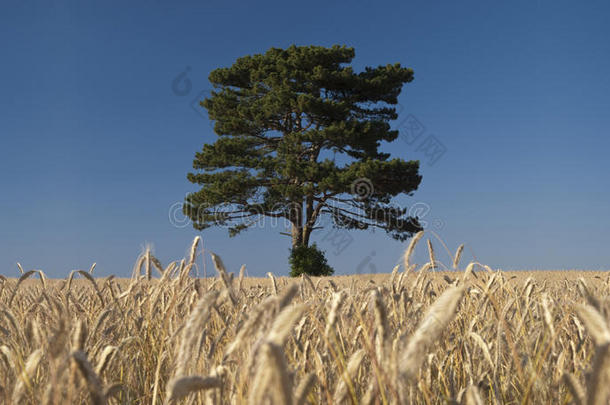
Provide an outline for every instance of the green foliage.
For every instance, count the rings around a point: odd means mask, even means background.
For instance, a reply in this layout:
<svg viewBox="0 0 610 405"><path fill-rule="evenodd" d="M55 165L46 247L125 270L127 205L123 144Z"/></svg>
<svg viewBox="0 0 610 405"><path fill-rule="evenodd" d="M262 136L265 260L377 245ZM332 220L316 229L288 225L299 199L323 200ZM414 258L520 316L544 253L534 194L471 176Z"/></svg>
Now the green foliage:
<svg viewBox="0 0 610 405"><path fill-rule="evenodd" d="M261 215L290 224L293 246L307 245L320 216L329 215L338 227L363 230L371 226L384 230L395 239L404 240L421 229L417 219L408 217L407 209L392 204L391 199L400 195L412 195L420 183L419 162L390 157L389 153L379 151L380 143L395 141L399 132L390 128L390 121L398 119L395 106L403 85L413 80L413 71L396 64L366 68L361 72L355 72L350 64L355 55L354 49L337 45L330 48L315 46L292 46L286 49L272 48L265 53L239 58L232 66L213 70L208 77L215 90L201 104L208 112L218 138L214 143L207 144L196 154L193 164L194 172L187 175L189 180L201 188L187 196L184 211L198 231L214 225L227 226L231 237L257 223ZM363 179L371 185L369 193L354 195L354 184Z"/></svg>
<svg viewBox="0 0 610 405"><path fill-rule="evenodd" d="M297 277L304 273L313 276L331 276L334 272L333 268L327 264L327 260L322 251L318 249L315 243L310 246L301 245L291 248L290 253L289 262L291 267L290 276Z"/></svg>

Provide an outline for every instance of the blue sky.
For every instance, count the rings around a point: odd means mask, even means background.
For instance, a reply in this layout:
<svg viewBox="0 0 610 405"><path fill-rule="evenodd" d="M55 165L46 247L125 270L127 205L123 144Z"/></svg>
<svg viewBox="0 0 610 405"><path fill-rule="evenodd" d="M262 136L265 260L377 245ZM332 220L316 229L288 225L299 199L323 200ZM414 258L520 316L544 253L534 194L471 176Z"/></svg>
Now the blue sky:
<svg viewBox="0 0 610 405"><path fill-rule="evenodd" d="M429 226L452 250L466 242L464 260L476 259L499 269L606 269L610 267L609 163L610 91L610 6L604 2L533 1L493 2L317 2L235 2L118 3L50 2L5 4L0 15L0 111L0 274L17 275L16 262L58 278L97 261L97 275L129 275L137 254L150 242L163 263L182 257L194 235L201 234L205 247L219 254L233 271L245 262L250 275L287 274L288 238L279 234L280 229L253 229L231 239L224 228L199 232L170 223L168 210L194 188L186 179L195 152L215 138L207 119L190 106L199 93L208 89L207 75L216 67L229 66L236 58L276 47L345 44L356 48L355 68L398 62L415 70L415 80L405 86L399 100L403 109L397 127L410 115L425 127L425 133L409 145L403 137L389 148L396 157L421 160L423 183L408 203L418 206ZM359 232L335 235L324 229L312 238L323 248L338 274L391 271L406 246L381 233ZM418 145L431 134L447 150L433 165ZM193 89L181 97L172 91L172 81L185 70ZM440 260L449 261L440 244L433 239ZM426 261L422 244L416 260Z"/></svg>

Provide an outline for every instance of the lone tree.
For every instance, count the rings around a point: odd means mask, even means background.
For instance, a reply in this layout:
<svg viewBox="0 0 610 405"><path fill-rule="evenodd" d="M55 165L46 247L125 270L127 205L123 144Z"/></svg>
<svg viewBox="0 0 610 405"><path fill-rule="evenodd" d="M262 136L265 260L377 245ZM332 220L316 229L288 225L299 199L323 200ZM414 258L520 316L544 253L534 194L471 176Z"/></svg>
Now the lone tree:
<svg viewBox="0 0 610 405"><path fill-rule="evenodd" d="M407 216L407 210L391 202L392 198L401 194L412 195L421 181L418 161L405 161L378 150L382 141L389 142L396 140L399 132L391 129L389 121L397 119L395 106L403 85L413 80L413 71L398 64L366 68L360 73L355 73L350 64L355 55L354 48L336 45L331 48L316 46L292 46L287 49L272 48L265 53L239 58L231 67L215 69L208 77L215 89L201 104L215 123L214 129L218 137L216 143L204 145L202 151L196 153L193 165L196 172L187 174L190 181L201 186L200 190L187 196L183 211L199 231L214 225L228 227L229 234L233 236L255 224L264 216L285 221L291 227L292 249L308 247L313 230L320 228L319 220L324 213L333 218L333 226L348 229L380 228L401 242L421 229L418 219Z"/></svg>

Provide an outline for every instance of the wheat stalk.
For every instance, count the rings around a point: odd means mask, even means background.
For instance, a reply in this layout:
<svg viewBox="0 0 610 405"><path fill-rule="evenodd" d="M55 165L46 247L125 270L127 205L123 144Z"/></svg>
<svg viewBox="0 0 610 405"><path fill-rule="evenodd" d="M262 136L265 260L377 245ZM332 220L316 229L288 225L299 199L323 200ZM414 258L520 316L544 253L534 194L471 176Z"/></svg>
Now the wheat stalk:
<svg viewBox="0 0 610 405"><path fill-rule="evenodd" d="M400 373L407 379L413 379L423 360L428 346L437 339L453 317L464 291L462 287L451 287L444 292L431 306L416 330L409 340L408 344L401 354L399 366Z"/></svg>
<svg viewBox="0 0 610 405"><path fill-rule="evenodd" d="M15 404L20 404L26 394L26 388L32 388L32 379L43 355L42 349L37 349L29 355L21 372L12 394L12 402Z"/></svg>
<svg viewBox="0 0 610 405"><path fill-rule="evenodd" d="M408 268L409 270L410 264L410 259L415 249L415 247L424 234L424 231L420 231L412 238L407 249L406 250L403 256L404 260L404 269L406 272Z"/></svg>
<svg viewBox="0 0 610 405"><path fill-rule="evenodd" d="M429 238L427 241L428 250L429 254L429 260L431 267L432 270L435 270L437 266L436 265L436 260L434 250L431 242Z"/></svg>
<svg viewBox="0 0 610 405"><path fill-rule="evenodd" d="M453 267L454 269L458 269L460 261L464 248L464 244L461 244L457 249L455 255L454 254Z"/></svg>
<svg viewBox="0 0 610 405"><path fill-rule="evenodd" d="M217 377L205 377L195 375L197 376L187 376L174 379L169 383L167 394L166 403L170 403L181 399L194 392L221 387L221 379Z"/></svg>

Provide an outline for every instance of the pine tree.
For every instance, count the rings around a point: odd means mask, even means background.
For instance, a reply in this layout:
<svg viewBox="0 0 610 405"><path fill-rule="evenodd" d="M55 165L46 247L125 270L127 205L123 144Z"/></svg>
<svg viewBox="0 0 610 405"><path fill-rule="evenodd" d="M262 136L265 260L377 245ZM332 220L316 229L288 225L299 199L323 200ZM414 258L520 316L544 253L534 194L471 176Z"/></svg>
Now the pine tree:
<svg viewBox="0 0 610 405"><path fill-rule="evenodd" d="M403 85L413 80L413 71L398 64L367 68L357 74L350 65L355 53L353 48L336 45L330 48L315 46L292 46L287 49L272 48L265 53L239 58L231 67L215 69L208 77L215 90L201 104L208 112L218 138L216 142L205 145L196 155L193 166L196 172L188 174L188 179L202 188L187 196L184 210L198 231L215 225L227 226L232 237L256 223L260 216L276 218L286 221L291 227L292 247L309 246L310 238L322 215L330 215L336 227L351 229L381 228L397 240L404 240L421 229L419 222L407 215L407 210L392 203L392 198L402 194L412 195L420 183L419 162L393 158L379 150L381 143L395 141L399 132L391 129L389 121L398 119L395 106Z"/></svg>

